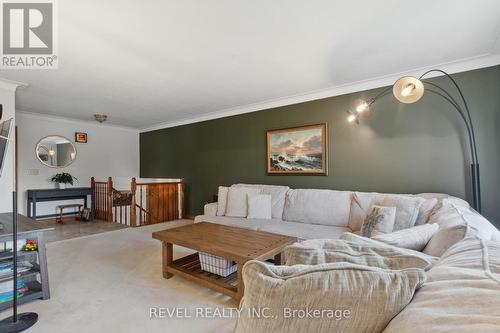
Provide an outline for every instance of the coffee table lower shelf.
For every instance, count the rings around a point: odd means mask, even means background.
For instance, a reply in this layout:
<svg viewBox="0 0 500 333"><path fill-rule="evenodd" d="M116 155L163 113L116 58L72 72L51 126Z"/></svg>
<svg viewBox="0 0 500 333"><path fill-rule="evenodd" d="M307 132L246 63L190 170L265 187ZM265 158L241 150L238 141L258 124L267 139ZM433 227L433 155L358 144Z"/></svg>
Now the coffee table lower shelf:
<svg viewBox="0 0 500 333"><path fill-rule="evenodd" d="M166 271L194 281L198 283L234 298L238 298L238 271L231 274L226 277L223 277L203 270L202 271L198 252L175 260L171 264L166 267Z"/></svg>
<svg viewBox="0 0 500 333"><path fill-rule="evenodd" d="M282 253L286 247L296 242L297 238L288 236L205 222L199 222L183 226L154 232L152 238L162 241L162 273L164 278L171 279L175 274L222 293L238 300L242 299L244 292L244 283L242 273L244 265L251 260L259 260L263 261L274 257L274 265L283 265ZM221 257L238 264L236 272L226 277L221 276L202 270L198 252L202 252ZM196 253L177 259L173 260L173 244L196 251Z"/></svg>

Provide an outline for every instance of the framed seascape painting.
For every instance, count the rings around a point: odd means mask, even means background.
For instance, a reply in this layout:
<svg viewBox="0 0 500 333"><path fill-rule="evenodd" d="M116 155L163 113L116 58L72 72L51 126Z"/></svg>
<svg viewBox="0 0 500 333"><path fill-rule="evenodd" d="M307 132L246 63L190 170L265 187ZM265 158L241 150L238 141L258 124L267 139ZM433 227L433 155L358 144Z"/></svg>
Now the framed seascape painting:
<svg viewBox="0 0 500 333"><path fill-rule="evenodd" d="M328 167L327 124L321 124L289 128L273 130L267 130L267 173L271 174L328 175Z"/></svg>

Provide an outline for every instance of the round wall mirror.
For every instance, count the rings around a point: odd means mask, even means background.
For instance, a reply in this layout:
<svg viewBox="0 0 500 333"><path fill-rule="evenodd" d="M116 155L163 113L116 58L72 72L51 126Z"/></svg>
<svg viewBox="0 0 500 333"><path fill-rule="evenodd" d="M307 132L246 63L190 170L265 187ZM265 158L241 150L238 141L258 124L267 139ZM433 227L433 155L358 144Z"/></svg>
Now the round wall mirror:
<svg viewBox="0 0 500 333"><path fill-rule="evenodd" d="M67 166L71 164L76 158L76 149L72 142L66 138L61 136L53 135L55 136L48 136L43 138L37 143L36 150L36 155L39 161L43 164L49 167L58 168L62 168Z"/></svg>

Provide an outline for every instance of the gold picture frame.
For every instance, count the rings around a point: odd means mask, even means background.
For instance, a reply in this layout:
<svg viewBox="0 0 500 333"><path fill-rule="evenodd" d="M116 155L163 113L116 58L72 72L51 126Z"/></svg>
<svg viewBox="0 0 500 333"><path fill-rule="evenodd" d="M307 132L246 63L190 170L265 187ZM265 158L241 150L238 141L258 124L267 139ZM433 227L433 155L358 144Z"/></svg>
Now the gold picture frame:
<svg viewBox="0 0 500 333"><path fill-rule="evenodd" d="M328 175L328 132L326 123L270 130L266 130L267 158L267 175Z"/></svg>

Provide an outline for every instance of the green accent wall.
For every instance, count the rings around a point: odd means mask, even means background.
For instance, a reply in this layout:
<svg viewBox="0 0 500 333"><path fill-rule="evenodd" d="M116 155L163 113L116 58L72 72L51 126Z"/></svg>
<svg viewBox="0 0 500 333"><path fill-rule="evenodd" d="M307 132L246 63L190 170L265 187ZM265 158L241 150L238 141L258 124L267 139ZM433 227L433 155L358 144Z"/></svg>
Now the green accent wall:
<svg viewBox="0 0 500 333"><path fill-rule="evenodd" d="M364 118L358 126L346 122L346 112L357 98L367 99L376 95L381 89L366 91L186 125L141 133L140 138L140 177L177 177L186 179L187 211L196 214L202 213L204 203L211 201L219 185L230 185L235 183L285 184L295 188L318 188L399 193L442 192L470 200L469 153L465 128L456 111L443 99L428 92L418 103L407 105L400 103L390 94L377 101L373 106L374 114L369 118ZM500 227L500 113L500 65L453 75L462 88L470 107L476 132L481 175L483 214L495 224ZM320 123L328 123L329 135L329 176L271 176L266 174L266 130ZM432 80L451 91L451 86L443 77Z"/></svg>

